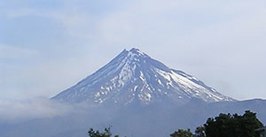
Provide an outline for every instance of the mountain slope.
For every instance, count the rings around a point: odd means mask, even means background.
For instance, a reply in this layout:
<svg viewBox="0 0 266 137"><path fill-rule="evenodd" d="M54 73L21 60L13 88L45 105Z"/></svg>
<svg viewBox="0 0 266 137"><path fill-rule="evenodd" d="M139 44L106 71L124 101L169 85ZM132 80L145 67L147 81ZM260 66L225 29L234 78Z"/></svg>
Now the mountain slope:
<svg viewBox="0 0 266 137"><path fill-rule="evenodd" d="M199 99L206 102L233 101L233 99L219 93L196 78L181 71L172 69L160 62L151 58L146 54L137 49L134 48L130 50L124 50L109 63L91 75L81 81L72 87L60 93L51 99L69 103L78 103L83 102L100 104L103 103L120 104L124 105L137 103L138 104L149 104L157 102L163 102L168 101L180 103L188 102L193 99Z"/></svg>

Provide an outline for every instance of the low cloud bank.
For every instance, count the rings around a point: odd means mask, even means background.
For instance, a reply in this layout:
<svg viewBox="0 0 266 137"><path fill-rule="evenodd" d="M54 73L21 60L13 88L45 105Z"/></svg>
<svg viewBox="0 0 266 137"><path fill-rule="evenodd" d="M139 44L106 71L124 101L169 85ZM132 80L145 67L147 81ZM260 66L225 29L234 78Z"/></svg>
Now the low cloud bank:
<svg viewBox="0 0 266 137"><path fill-rule="evenodd" d="M37 99L19 100L0 100L0 121L9 122L14 122L39 118L43 118L59 116L65 114L71 110L72 106L70 106L51 101L51 100L44 98L35 98Z"/></svg>

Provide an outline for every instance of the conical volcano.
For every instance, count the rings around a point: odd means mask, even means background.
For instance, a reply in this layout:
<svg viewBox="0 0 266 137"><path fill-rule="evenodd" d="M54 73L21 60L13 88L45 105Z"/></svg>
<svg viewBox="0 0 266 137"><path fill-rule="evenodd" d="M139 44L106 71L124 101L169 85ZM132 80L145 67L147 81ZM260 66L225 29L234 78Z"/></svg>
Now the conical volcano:
<svg viewBox="0 0 266 137"><path fill-rule="evenodd" d="M188 102L195 99L207 102L234 101L234 99L223 95L212 88L206 85L201 81L194 77L179 70L172 69L160 62L152 58L138 49L134 48L130 50L124 50L117 56L107 64L91 75L79 82L75 85L53 97L52 99L69 103L87 103L106 104L104 103L113 104L111 103L125 105L133 103L138 103L148 105L148 104L157 103L168 101L179 103Z"/></svg>

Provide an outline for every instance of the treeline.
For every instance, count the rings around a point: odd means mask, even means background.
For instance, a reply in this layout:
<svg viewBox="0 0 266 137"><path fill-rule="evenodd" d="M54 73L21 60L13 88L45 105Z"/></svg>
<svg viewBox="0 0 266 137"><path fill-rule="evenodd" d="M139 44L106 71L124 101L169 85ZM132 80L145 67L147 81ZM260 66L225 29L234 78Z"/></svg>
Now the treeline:
<svg viewBox="0 0 266 137"><path fill-rule="evenodd" d="M255 131L257 130L256 129L263 127L263 125L261 121L256 117L256 113L249 111L244 111L246 112L242 115L236 114L224 114L222 113L217 116L213 118L208 118L205 124L201 125L202 126L197 127L194 133L192 133L190 129L179 129L170 134L170 137L260 137L259 133ZM91 128L88 132L89 137L112 137L111 128L105 128L104 131L100 132L99 130L95 130ZM119 135L114 135L113 137L119 137Z"/></svg>

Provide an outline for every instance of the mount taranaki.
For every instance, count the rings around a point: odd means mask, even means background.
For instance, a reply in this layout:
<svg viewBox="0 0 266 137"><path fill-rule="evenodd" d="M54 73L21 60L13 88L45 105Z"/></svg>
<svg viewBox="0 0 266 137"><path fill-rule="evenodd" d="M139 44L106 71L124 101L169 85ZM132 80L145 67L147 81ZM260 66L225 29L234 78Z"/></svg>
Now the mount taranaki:
<svg viewBox="0 0 266 137"><path fill-rule="evenodd" d="M70 107L71 109L61 115L50 117L32 119L27 121L23 121L18 123L8 123L0 120L0 137L7 137L88 137L88 129L92 128L101 130L112 125L112 132L121 136L134 137L167 137L176 130L180 128L186 129L189 128L192 130L206 122L207 118L216 116L220 113L237 113L242 114L246 110L250 110L257 113L257 117L265 124L266 118L265 100L258 99L239 101L221 94L214 89L206 85L201 81L193 76L179 70L172 69L137 49L134 48L130 50L124 50L117 56L107 64L91 75L82 80L75 85L63 91L51 98L51 102L62 104Z"/></svg>
<svg viewBox="0 0 266 137"><path fill-rule="evenodd" d="M155 103L162 101L171 101L175 103L184 103L189 101L192 99L198 99L207 102L212 102L231 101L235 100L219 93L214 89L206 85L201 81L196 78L181 71L172 69L160 62L153 59L138 49L134 48L128 51L126 50L123 51L109 63L94 73L70 88L52 98L63 102L73 103L84 102L102 104L100 103L122 104L124 105L134 103L146 104Z"/></svg>

